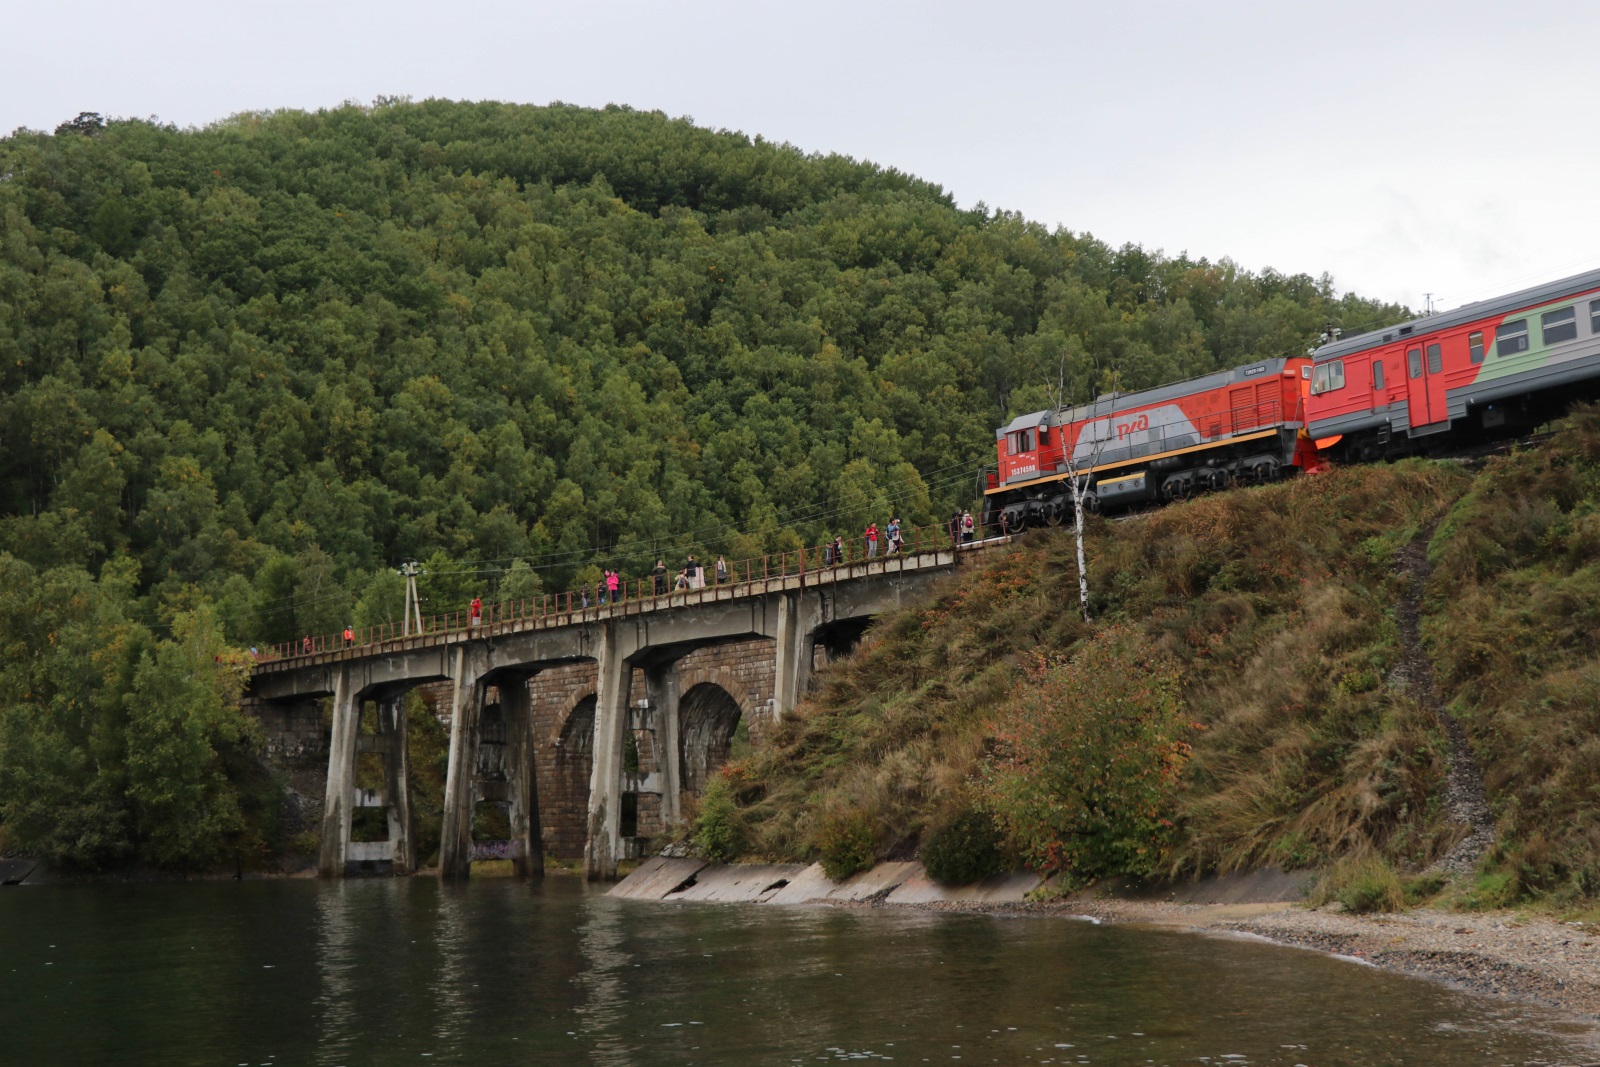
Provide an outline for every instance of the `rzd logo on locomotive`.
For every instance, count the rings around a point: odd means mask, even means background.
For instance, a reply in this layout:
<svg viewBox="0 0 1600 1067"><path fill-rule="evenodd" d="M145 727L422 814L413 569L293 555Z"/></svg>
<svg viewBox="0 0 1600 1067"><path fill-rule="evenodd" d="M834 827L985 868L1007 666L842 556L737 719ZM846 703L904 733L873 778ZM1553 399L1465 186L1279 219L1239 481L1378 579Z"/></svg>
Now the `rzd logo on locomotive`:
<svg viewBox="0 0 1600 1067"><path fill-rule="evenodd" d="M1124 439L1134 433L1148 430L1150 425L1149 415L1146 413L1128 422L1116 424L1117 435L1119 439Z"/></svg>

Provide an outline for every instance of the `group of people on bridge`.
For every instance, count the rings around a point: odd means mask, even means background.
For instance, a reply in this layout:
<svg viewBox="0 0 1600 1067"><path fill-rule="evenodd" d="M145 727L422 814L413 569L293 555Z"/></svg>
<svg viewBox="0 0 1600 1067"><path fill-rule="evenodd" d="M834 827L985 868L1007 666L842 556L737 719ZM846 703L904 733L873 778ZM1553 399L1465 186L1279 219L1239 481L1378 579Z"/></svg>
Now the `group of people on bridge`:
<svg viewBox="0 0 1600 1067"><path fill-rule="evenodd" d="M688 554L682 567L673 574L659 557L647 578L636 583L637 595L665 596L704 589L710 580L719 587L733 580L734 573L724 556L719 555L709 570L692 554ZM892 517L882 528L874 521L868 523L861 536L862 551L860 556L850 551L843 536L836 536L821 549L823 566L840 566L854 559L871 559L904 553L906 529L898 517ZM575 597L585 607L622 603L627 594L628 584L617 570L605 569L592 587L586 584L576 590ZM970 543L975 540L977 525L969 509L957 509L946 524L946 531L953 544ZM470 604L469 625L473 628L480 626L483 618L483 599L475 596ZM342 636L345 647L356 644L357 636L353 626L345 626ZM307 635L302 642L303 651L309 655L314 649L313 639Z"/></svg>

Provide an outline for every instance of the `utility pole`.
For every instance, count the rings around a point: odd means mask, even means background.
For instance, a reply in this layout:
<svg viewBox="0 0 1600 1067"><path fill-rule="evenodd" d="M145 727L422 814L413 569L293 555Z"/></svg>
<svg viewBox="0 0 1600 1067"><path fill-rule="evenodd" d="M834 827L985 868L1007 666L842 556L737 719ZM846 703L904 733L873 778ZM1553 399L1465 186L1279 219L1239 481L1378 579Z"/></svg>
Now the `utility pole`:
<svg viewBox="0 0 1600 1067"><path fill-rule="evenodd" d="M417 575L425 572L416 560L405 560L397 572L406 578L406 600L403 615L402 636L411 636L414 617L415 632L420 635L422 631L419 601L416 584Z"/></svg>
<svg viewBox="0 0 1600 1067"><path fill-rule="evenodd" d="M1424 294L1425 303L1424 316L1431 317L1436 313L1434 295L1430 292Z"/></svg>

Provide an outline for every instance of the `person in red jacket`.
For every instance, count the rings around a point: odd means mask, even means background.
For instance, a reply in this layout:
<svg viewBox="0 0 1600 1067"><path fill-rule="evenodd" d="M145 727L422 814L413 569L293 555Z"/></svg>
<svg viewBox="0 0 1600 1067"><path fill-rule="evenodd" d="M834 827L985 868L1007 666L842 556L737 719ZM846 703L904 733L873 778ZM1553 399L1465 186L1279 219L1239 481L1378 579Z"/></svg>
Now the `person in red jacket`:
<svg viewBox="0 0 1600 1067"><path fill-rule="evenodd" d="M866 552L867 558L871 559L877 556L879 540L879 532L875 522L870 522L865 532Z"/></svg>
<svg viewBox="0 0 1600 1067"><path fill-rule="evenodd" d="M475 596L471 603L470 612L471 626L475 628L480 625L482 608L482 602L480 597Z"/></svg>

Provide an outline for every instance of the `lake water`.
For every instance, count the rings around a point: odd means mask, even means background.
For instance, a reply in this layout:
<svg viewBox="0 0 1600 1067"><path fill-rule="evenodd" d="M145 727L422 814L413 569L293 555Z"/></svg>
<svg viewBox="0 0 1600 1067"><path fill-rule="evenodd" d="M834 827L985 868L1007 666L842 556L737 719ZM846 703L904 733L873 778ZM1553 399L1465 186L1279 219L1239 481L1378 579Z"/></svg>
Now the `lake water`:
<svg viewBox="0 0 1600 1067"><path fill-rule="evenodd" d="M444 887L432 879L60 886L0 890L0 1063L149 1065L528 1064L808 1064L850 1061L955 1064L1461 1065L1587 1062L1570 1042L1582 1031L1549 1013L1504 1004L1335 959L1248 941L1039 918L944 915L913 911L662 904L611 900L572 877L530 884L498 879Z"/></svg>

